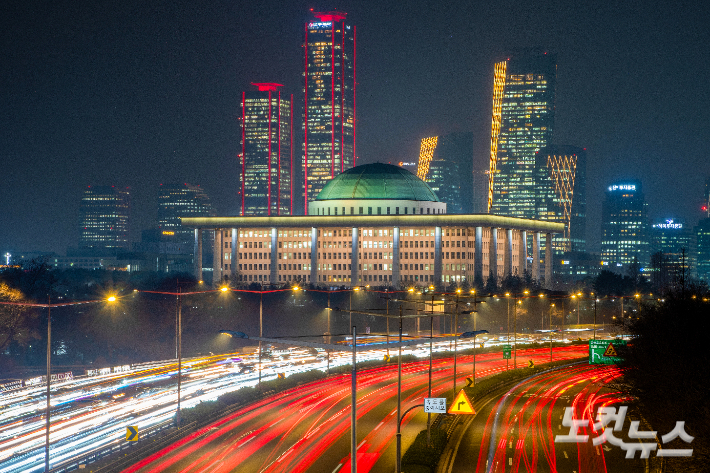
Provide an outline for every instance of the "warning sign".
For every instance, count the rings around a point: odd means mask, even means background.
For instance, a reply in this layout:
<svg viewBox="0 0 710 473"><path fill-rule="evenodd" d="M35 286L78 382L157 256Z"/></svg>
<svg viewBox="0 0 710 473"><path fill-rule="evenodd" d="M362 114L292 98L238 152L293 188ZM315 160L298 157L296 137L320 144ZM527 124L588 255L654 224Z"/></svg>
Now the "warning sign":
<svg viewBox="0 0 710 473"><path fill-rule="evenodd" d="M612 343L609 343L604 353L603 352L603 356L608 357L614 357L618 356L617 352L614 347Z"/></svg>
<svg viewBox="0 0 710 473"><path fill-rule="evenodd" d="M461 389L450 406L448 412L450 414L474 414L476 413L464 390Z"/></svg>
<svg viewBox="0 0 710 473"><path fill-rule="evenodd" d="M626 340L617 339L613 340L589 340L589 364L613 364L621 361L626 345Z"/></svg>

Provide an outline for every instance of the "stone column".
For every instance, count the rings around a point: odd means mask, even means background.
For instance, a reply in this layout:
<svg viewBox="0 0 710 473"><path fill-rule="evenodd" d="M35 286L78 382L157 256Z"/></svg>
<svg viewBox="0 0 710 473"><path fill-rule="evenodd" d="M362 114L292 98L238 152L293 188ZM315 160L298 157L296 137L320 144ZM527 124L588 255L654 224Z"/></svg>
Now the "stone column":
<svg viewBox="0 0 710 473"><path fill-rule="evenodd" d="M546 233L545 238L545 286L548 290L552 288L552 280L553 258L554 260L552 245L552 233Z"/></svg>
<svg viewBox="0 0 710 473"><path fill-rule="evenodd" d="M358 268L359 256L358 242L359 240L359 227L352 227L352 256L351 261L352 265L351 274L351 287L360 285L358 280L359 274Z"/></svg>
<svg viewBox="0 0 710 473"><path fill-rule="evenodd" d="M275 284L277 283L278 246L278 241L277 234L278 236L277 228L271 228L271 241L270 264L270 283Z"/></svg>
<svg viewBox="0 0 710 473"><path fill-rule="evenodd" d="M442 284L443 286L442 277L442 240L441 242L442 234L442 228L437 226L435 229L435 246L434 271L434 275L435 285Z"/></svg>
<svg viewBox="0 0 710 473"><path fill-rule="evenodd" d="M523 276L527 270L527 239L526 241L527 234L525 230L520 230L519 233L520 238L519 242L518 255L518 269L517 273L521 276Z"/></svg>
<svg viewBox="0 0 710 473"><path fill-rule="evenodd" d="M393 240L392 279L392 285L396 287L400 284L400 268L399 270L400 262L400 227L393 227Z"/></svg>
<svg viewBox="0 0 710 473"><path fill-rule="evenodd" d="M513 231L512 229L506 229L505 232L504 260L504 277L512 276L512 263L513 243L513 239L512 235Z"/></svg>
<svg viewBox="0 0 710 473"><path fill-rule="evenodd" d="M194 273L195 278L199 281L203 280L202 270L203 272L202 259L203 243L202 239L203 235L203 230L200 228L196 228L194 231L195 236L194 251L193 255Z"/></svg>
<svg viewBox="0 0 710 473"><path fill-rule="evenodd" d="M532 270L532 276L535 281L539 282L541 278L540 269L540 232L533 232L533 248L532 255L533 259Z"/></svg>
<svg viewBox="0 0 710 473"><path fill-rule="evenodd" d="M238 228L232 228L231 231L232 238L231 239L231 246L230 277L232 281L238 281L238 260L239 248L238 250L239 243L238 232Z"/></svg>
<svg viewBox="0 0 710 473"><path fill-rule="evenodd" d="M482 227L475 227L474 260L474 284L478 277L482 281L486 280L483 274L483 267L482 244Z"/></svg>
<svg viewBox="0 0 710 473"><path fill-rule="evenodd" d="M219 286L222 282L223 253L223 229L219 228L215 228L214 231L213 256L213 268L212 283L214 287Z"/></svg>
<svg viewBox="0 0 710 473"><path fill-rule="evenodd" d="M311 264L310 279L310 283L314 284L318 283L317 256L318 248L317 246L318 242L318 229L312 226L311 231Z"/></svg>
<svg viewBox="0 0 710 473"><path fill-rule="evenodd" d="M493 276L497 281L498 275L497 245L498 241L497 232L497 228L490 227L489 252L489 273L488 277Z"/></svg>

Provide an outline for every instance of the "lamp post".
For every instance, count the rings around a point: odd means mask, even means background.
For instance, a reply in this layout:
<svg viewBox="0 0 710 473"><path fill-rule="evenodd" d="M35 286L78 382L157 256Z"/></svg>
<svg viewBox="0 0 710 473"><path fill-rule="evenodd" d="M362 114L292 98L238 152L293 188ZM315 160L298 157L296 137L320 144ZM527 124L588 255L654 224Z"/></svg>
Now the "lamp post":
<svg viewBox="0 0 710 473"><path fill-rule="evenodd" d="M178 429L180 428L181 414L181 408L180 404L181 400L181 342L182 334L181 311L181 289L178 284L177 306L178 304L178 321L177 325L178 335L178 366L177 375L178 379L177 398L176 425Z"/></svg>
<svg viewBox="0 0 710 473"><path fill-rule="evenodd" d="M46 401L46 427L45 450L45 472L49 472L49 458L50 436L50 395L51 373L51 297L48 293L48 302L47 306L48 310L47 337L47 348L46 352L47 364L47 378Z"/></svg>
<svg viewBox="0 0 710 473"><path fill-rule="evenodd" d="M397 396L397 417L398 429L396 435L396 452L397 456L396 463L396 472L401 473L401 432L399 431L399 427L401 420L401 383L402 361L402 351L401 347L402 337L402 323L403 307L400 303L399 312L399 341L398 364L398 373Z"/></svg>
<svg viewBox="0 0 710 473"><path fill-rule="evenodd" d="M597 322L596 318L597 314L597 304L598 300L594 293L592 293L592 296L594 296L594 322L593 339L597 340L596 339L596 326Z"/></svg>
<svg viewBox="0 0 710 473"><path fill-rule="evenodd" d="M457 344L458 336L454 340L454 357L453 376L452 397L452 401L455 397L456 393L456 386L457 364ZM454 319L454 325L452 335L456 336L458 328L458 315L459 297L461 290L460 288L456 290L456 301Z"/></svg>
<svg viewBox="0 0 710 473"><path fill-rule="evenodd" d="M515 307L514 314L514 369L517 369L517 305L522 305L522 299L519 299Z"/></svg>
<svg viewBox="0 0 710 473"><path fill-rule="evenodd" d="M554 303L551 303L549 313L549 319L550 339L550 362L552 362L553 347L552 346L552 333L553 335L551 322L552 320L552 308L556 306L555 305Z"/></svg>
<svg viewBox="0 0 710 473"><path fill-rule="evenodd" d="M510 293L505 293L506 298L507 302L507 330L506 345L510 346L509 345L510 323ZM509 359L506 359L506 370L509 370Z"/></svg>

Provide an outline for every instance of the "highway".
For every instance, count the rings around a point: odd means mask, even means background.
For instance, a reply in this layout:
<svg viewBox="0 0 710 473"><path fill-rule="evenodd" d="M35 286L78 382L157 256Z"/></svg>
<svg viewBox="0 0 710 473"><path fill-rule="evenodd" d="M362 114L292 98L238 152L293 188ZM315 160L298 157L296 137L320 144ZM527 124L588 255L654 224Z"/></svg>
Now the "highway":
<svg viewBox="0 0 710 473"><path fill-rule="evenodd" d="M609 386L622 375L620 370L613 366L588 365L584 363L537 376L510 389L504 395L488 396L473 402L477 415L467 420L454 433L454 437L439 469L439 473L479 473L520 472L570 472L581 473L621 471L627 473L646 470L646 462L639 459L625 459L623 450L607 443L594 447L591 439L599 434L588 428L580 428L580 435L590 435L587 443L554 443L555 435L568 435L570 428L561 425L565 407L573 407L577 419L596 419L597 408L622 405L629 400ZM628 431L628 419L625 425Z"/></svg>
<svg viewBox="0 0 710 473"><path fill-rule="evenodd" d="M238 410L231 415L209 425L138 463L123 472L192 472L207 473L230 472L334 472L350 470L350 375L339 375L272 396ZM357 459L359 472L378 471L392 472L394 466L396 421L397 365L392 362L386 366L361 372L358 376L358 441ZM428 360L406 364L403 369L402 410L422 402L428 391ZM433 397L452 391L453 363L451 357L434 361L432 377ZM499 352L477 356L478 378L501 372L507 367ZM405 450L419 430L426 427L426 416L421 412L403 421L403 445ZM519 365L531 358L537 365L550 360L549 349L518 349ZM585 345L555 348L553 360L584 357L588 353ZM472 374L472 356L458 356L458 388L463 386L466 377Z"/></svg>

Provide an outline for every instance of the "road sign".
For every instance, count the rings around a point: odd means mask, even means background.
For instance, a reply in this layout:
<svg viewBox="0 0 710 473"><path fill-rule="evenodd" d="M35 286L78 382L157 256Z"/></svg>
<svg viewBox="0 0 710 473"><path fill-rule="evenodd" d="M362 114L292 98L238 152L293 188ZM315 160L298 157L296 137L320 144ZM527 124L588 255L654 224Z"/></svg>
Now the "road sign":
<svg viewBox="0 0 710 473"><path fill-rule="evenodd" d="M512 347L511 345L503 345L503 359L511 359L511 355Z"/></svg>
<svg viewBox="0 0 710 473"><path fill-rule="evenodd" d="M384 360L385 362L389 362L390 360L390 356L389 354L385 354L384 356Z"/></svg>
<svg viewBox="0 0 710 473"><path fill-rule="evenodd" d="M139 435L137 426L127 426L126 436L126 440L129 441L137 441Z"/></svg>
<svg viewBox="0 0 710 473"><path fill-rule="evenodd" d="M277 379L285 379L285 373L278 373L277 377L279 378Z"/></svg>
<svg viewBox="0 0 710 473"><path fill-rule="evenodd" d="M472 387L474 383L473 379L471 377L467 377L466 379L467 383L466 387Z"/></svg>
<svg viewBox="0 0 710 473"><path fill-rule="evenodd" d="M616 340L589 340L589 364L613 364L622 360L620 353L626 346L626 340L614 339Z"/></svg>
<svg viewBox="0 0 710 473"><path fill-rule="evenodd" d="M476 413L464 390L462 388L457 395L449 408L448 413L453 414L474 414Z"/></svg>
<svg viewBox="0 0 710 473"><path fill-rule="evenodd" d="M534 363L532 359L529 360L529 364L528 366L529 368L533 368L534 367Z"/></svg>
<svg viewBox="0 0 710 473"><path fill-rule="evenodd" d="M446 398L424 398L424 409L425 413L446 413Z"/></svg>

